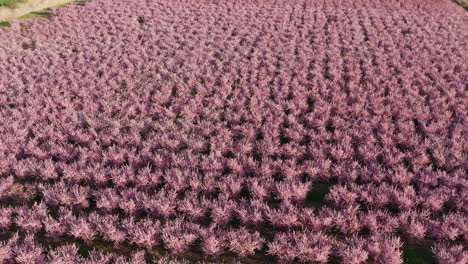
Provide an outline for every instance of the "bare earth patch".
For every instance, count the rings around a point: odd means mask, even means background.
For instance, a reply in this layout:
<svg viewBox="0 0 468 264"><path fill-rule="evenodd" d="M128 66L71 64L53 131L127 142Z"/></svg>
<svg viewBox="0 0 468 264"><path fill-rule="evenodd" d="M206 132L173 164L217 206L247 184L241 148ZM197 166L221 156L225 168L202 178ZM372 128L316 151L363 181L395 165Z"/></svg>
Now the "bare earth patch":
<svg viewBox="0 0 468 264"><path fill-rule="evenodd" d="M14 19L25 15L30 13L42 10L48 8L54 7L68 3L73 2L72 0L28 0L23 3L18 3L16 8L0 7L0 21L6 21Z"/></svg>
<svg viewBox="0 0 468 264"><path fill-rule="evenodd" d="M466 10L468 11L468 0L453 0L451 1L458 5L462 7Z"/></svg>

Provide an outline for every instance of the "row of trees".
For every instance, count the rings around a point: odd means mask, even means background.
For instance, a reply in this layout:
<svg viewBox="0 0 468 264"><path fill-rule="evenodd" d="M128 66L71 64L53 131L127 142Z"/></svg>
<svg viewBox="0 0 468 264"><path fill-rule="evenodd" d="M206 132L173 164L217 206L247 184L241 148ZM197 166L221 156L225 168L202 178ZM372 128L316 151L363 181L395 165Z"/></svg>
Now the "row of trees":
<svg viewBox="0 0 468 264"><path fill-rule="evenodd" d="M430 239L440 245L433 250L442 263L450 257L463 259L465 251L457 246L467 241L466 122L467 116L465 15L449 1L349 1L213 1L127 1L95 0L88 4L60 10L52 20L13 24L11 29L0 31L0 125L0 159L0 219L0 229L6 234L19 230L19 243L3 242L8 261L24 262L17 248L24 244L39 259L48 260L49 256L76 256L72 247L45 255L37 240L41 235L58 240L71 237L91 243L99 238L117 245L130 244L147 251L159 245L176 254L187 251L199 239L204 253L215 256L230 251L243 258L265 248L280 261L325 262L332 255L348 263L379 262L401 263L401 246L407 241ZM318 186L327 186L325 201L313 201Z"/></svg>

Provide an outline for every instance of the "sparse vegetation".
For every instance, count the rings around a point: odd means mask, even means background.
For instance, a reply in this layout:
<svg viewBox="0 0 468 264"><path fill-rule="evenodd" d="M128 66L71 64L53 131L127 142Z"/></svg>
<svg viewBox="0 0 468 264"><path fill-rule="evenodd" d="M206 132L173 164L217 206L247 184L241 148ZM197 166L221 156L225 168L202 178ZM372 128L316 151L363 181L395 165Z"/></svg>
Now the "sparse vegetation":
<svg viewBox="0 0 468 264"><path fill-rule="evenodd" d="M26 0L0 0L0 7L5 6L3 7L14 8L16 7L18 3L24 2Z"/></svg>
<svg viewBox="0 0 468 264"><path fill-rule="evenodd" d="M11 27L11 23L6 21L2 21L4 22L0 22L0 28L9 27Z"/></svg>

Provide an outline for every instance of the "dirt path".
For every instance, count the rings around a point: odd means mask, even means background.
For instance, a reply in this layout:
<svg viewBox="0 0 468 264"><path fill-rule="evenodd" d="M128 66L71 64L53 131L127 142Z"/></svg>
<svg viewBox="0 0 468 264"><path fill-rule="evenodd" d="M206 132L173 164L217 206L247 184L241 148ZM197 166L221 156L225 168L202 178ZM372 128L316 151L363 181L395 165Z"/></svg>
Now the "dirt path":
<svg viewBox="0 0 468 264"><path fill-rule="evenodd" d="M42 10L48 8L57 6L71 2L74 0L28 0L23 3L19 3L17 8L12 9L4 7L0 7L0 21L9 21L27 14L33 12Z"/></svg>

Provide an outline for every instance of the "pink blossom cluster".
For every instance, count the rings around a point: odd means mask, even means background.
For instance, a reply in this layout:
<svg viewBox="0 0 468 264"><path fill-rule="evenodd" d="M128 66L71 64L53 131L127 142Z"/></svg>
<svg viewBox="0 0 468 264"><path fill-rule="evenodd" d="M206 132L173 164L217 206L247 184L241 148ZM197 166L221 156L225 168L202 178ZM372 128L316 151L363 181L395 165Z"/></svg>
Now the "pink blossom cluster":
<svg viewBox="0 0 468 264"><path fill-rule="evenodd" d="M468 79L466 13L448 0L175 0L129 1L95 0L87 4L56 10L50 20L13 22L11 28L0 29L0 223L0 263L144 263L156 249L176 256L201 251L208 260L234 255L241 259L258 256L279 262L325 263L333 258L348 264L370 263L403 264L403 247L420 241L429 244L438 263L466 263L468 232L468 168L467 89ZM82 257L77 245L64 241L72 241L92 247L97 241L134 250L131 259L110 252L93 251ZM314 197L324 185L324 199ZM49 248L45 241L50 241L59 247Z"/></svg>
<svg viewBox="0 0 468 264"><path fill-rule="evenodd" d="M78 263L83 264L107 264L111 263L120 264L143 264L147 263L145 259L145 251L138 251L132 254L131 258L127 258L111 253L107 254L94 250L89 252L89 255L86 259L80 256L78 247L73 244L68 244L55 248L46 249L37 242L31 235L27 235L22 239L18 233L15 233L12 238L6 241L0 242L0 259L2 263L37 264L74 264Z"/></svg>

